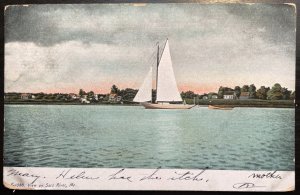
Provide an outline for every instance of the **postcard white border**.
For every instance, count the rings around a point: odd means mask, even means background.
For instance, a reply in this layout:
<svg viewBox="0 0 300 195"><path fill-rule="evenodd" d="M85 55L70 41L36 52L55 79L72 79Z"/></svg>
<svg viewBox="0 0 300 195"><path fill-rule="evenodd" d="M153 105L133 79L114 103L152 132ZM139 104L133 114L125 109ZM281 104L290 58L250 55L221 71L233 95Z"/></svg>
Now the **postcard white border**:
<svg viewBox="0 0 300 195"><path fill-rule="evenodd" d="M25 167L3 167L3 182L6 187L12 189L52 190L164 190L187 191L293 191L295 188L295 171L266 171L232 170L218 170L196 169L144 169L122 168L67 168Z"/></svg>
<svg viewBox="0 0 300 195"><path fill-rule="evenodd" d="M295 171L280 171L272 170L268 171L234 170L220 170L198 169L146 169L124 168L61 168L39 167L3 167L3 182L4 186L10 189L43 190L164 190L187 191L291 191L295 190ZM228 3L235 3L240 1L221 0L215 2ZM287 4L295 7L296 14L296 6L294 2L288 3L281 2L277 4ZM204 1L195 2L198 3L213 3L210 0ZM246 4L258 3L255 1L241 3ZM15 5L7 5L5 9L10 6ZM20 6L29 6L27 5L17 5ZM269 3L267 0L263 3Z"/></svg>

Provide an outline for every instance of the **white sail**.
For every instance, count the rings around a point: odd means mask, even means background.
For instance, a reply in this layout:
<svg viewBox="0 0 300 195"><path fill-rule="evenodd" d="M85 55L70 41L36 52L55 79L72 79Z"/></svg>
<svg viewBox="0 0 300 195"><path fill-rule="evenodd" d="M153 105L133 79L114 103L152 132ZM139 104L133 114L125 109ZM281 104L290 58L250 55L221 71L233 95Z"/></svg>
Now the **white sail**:
<svg viewBox="0 0 300 195"><path fill-rule="evenodd" d="M152 67L151 67L141 87L140 87L138 92L133 100L135 102L144 102L151 101L152 99Z"/></svg>
<svg viewBox="0 0 300 195"><path fill-rule="evenodd" d="M175 78L173 69L172 64L168 40L167 40L161 59L159 64L158 71L157 92L157 96L156 101L159 102L167 102L178 101L182 101L182 99L178 90Z"/></svg>

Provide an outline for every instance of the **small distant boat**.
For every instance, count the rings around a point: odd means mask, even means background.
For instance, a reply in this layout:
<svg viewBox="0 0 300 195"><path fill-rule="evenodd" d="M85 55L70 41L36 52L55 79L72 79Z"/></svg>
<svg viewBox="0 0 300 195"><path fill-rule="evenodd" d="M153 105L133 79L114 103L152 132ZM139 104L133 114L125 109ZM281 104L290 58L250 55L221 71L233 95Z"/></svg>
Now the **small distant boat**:
<svg viewBox="0 0 300 195"><path fill-rule="evenodd" d="M159 44L157 50L156 85L156 100L152 103L152 66L150 69L143 83L135 97L133 101L138 102L147 109L190 109L196 105L189 105L184 102L183 101L178 90L177 85L174 74L171 58L168 40L167 38L161 57L159 55Z"/></svg>
<svg viewBox="0 0 300 195"><path fill-rule="evenodd" d="M235 107L232 106L226 105L209 105L208 108L211 109L226 110L231 110Z"/></svg>

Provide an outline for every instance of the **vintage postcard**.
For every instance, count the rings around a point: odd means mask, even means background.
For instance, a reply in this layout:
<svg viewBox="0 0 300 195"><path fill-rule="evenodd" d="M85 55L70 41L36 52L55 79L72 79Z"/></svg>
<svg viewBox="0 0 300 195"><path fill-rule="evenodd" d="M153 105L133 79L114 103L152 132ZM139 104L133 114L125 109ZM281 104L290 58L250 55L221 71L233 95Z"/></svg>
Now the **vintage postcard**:
<svg viewBox="0 0 300 195"><path fill-rule="evenodd" d="M295 66L296 8L294 4L265 4L261 3L237 4L165 3L123 4L83 4L13 5L5 7L5 56L4 161L3 184L10 189L85 190L169 190L214 191L292 191L295 187Z"/></svg>

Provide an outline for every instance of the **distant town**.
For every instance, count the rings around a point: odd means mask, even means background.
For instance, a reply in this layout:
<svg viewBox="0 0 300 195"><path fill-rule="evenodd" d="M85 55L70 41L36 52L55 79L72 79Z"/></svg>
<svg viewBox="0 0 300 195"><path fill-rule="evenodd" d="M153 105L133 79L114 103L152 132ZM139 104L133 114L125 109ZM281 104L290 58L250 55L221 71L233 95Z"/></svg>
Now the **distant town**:
<svg viewBox="0 0 300 195"><path fill-rule="evenodd" d="M213 92L201 94L194 93L193 91L189 91L181 92L181 96L187 104L203 104L205 105L214 102L220 104L236 104L243 105L255 104L260 105L268 103L268 105L286 105L291 106L295 97L295 91L288 90L286 87L282 87L278 82L271 87L262 86L258 88L253 84L249 85L237 86L233 88L220 86L217 92ZM87 92L82 89L79 89L78 94L72 93L27 93L11 92L5 93L4 99L6 104L13 103L24 103L49 104L53 103L70 104L138 104L132 101L138 90L129 88L123 89L119 89L116 85L112 85L110 93L104 94L97 94L92 91ZM153 101L155 98L157 92L153 89Z"/></svg>

